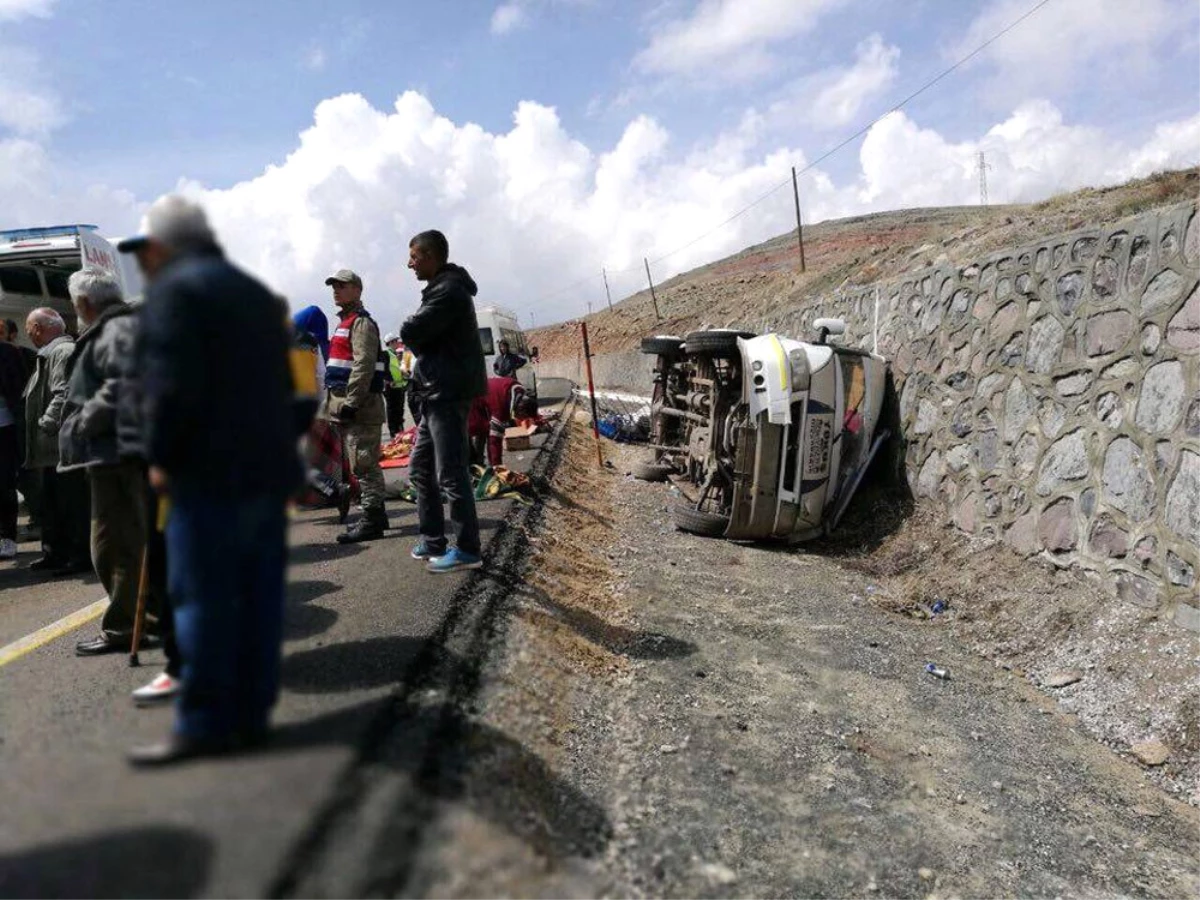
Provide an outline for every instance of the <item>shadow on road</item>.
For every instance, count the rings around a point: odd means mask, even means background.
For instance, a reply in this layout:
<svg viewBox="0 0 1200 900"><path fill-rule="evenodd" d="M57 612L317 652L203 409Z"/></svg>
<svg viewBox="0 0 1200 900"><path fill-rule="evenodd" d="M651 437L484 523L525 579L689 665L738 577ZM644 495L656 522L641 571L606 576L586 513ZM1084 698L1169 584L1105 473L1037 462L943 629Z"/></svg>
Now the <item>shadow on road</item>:
<svg viewBox="0 0 1200 900"><path fill-rule="evenodd" d="M341 591L342 586L330 581L312 580L303 580L289 583L287 587L287 605L285 609L284 630L284 639L288 641L303 640L325 632L335 624L339 617L338 611L311 604L314 599Z"/></svg>
<svg viewBox="0 0 1200 900"><path fill-rule="evenodd" d="M338 643L289 654L283 661L282 684L285 688L300 693L340 692L373 688L397 684L427 641L423 638L404 636L391 636Z"/></svg>
<svg viewBox="0 0 1200 900"><path fill-rule="evenodd" d="M615 654L638 659L669 659L686 657L697 652L697 646L693 643L656 632L638 631L609 623L592 612L560 603L542 590L531 585L522 585L517 592L541 606L540 612L568 626L582 637Z"/></svg>
<svg viewBox="0 0 1200 900"><path fill-rule="evenodd" d="M363 552L367 547L362 544L339 545L332 540L328 542L304 544L289 548L288 555L288 564L299 565L329 561L334 559L345 558Z"/></svg>
<svg viewBox="0 0 1200 900"><path fill-rule="evenodd" d="M78 897L119 898L193 897L199 895L206 882L213 854L211 839L192 831L169 825L160 825L79 838L0 857L0 896L62 898Z"/></svg>

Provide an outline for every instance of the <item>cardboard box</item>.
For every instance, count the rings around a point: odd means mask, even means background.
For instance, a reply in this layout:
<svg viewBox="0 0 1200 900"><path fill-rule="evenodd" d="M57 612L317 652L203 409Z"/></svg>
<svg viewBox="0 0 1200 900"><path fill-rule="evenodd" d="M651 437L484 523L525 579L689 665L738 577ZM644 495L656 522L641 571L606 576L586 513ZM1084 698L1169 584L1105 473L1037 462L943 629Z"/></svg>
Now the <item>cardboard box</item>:
<svg viewBox="0 0 1200 900"><path fill-rule="evenodd" d="M526 450L531 448L531 440L536 431L536 426L515 426L506 429L504 440L504 448L511 451Z"/></svg>

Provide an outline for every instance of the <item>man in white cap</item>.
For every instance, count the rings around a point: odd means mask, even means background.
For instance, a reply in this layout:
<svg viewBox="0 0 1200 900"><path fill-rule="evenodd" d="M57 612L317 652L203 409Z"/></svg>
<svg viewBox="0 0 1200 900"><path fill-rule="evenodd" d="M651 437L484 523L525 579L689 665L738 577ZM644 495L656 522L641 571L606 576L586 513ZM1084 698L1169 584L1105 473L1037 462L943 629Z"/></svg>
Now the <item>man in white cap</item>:
<svg viewBox="0 0 1200 900"><path fill-rule="evenodd" d="M380 461L383 425L385 421L384 392L388 358L382 347L378 327L362 303L363 282L351 269L339 269L324 281L332 290L334 303L339 309L340 320L331 340L326 371L325 413L330 420L341 427L351 468L360 484L362 517L336 539L344 544L380 539L389 525L385 505L385 486Z"/></svg>
<svg viewBox="0 0 1200 900"><path fill-rule="evenodd" d="M175 726L167 741L130 751L136 765L166 764L189 757L233 751L262 740L278 693L285 589L286 501L301 481L284 305L266 286L227 261L200 206L181 196L167 195L149 207L140 234L117 245L120 252L133 252L148 283L135 356L150 481L154 489L171 497L166 532L168 574L182 667Z"/></svg>

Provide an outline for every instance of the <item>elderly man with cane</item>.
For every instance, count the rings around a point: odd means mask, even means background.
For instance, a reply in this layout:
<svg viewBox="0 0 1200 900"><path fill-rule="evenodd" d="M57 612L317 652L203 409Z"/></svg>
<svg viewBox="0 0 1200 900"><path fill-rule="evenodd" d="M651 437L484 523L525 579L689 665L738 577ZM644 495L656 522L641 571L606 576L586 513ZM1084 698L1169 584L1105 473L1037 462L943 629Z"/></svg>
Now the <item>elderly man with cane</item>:
<svg viewBox="0 0 1200 900"><path fill-rule="evenodd" d="M136 318L133 308L124 302L120 286L112 275L94 268L75 272L68 281L68 290L83 330L70 360L65 416L59 435L60 472L85 470L90 487L92 513L90 542L92 564L110 599L98 637L80 643L76 651L90 655L130 650L134 628L139 579L149 535L144 467L139 460L121 455L118 438L118 404L134 347ZM146 607L151 630L156 629L162 599L157 591Z"/></svg>
<svg viewBox="0 0 1200 900"><path fill-rule="evenodd" d="M148 283L137 353L151 485L171 498L166 533L168 570L176 633L183 662L175 728L164 742L132 749L129 760L138 766L161 765L196 756L228 752L256 744L266 736L270 713L278 694L285 585L287 499L300 483L285 314L279 299L262 284L227 261L201 207L173 194L159 199L148 209L140 235L120 243L121 252L134 252Z"/></svg>

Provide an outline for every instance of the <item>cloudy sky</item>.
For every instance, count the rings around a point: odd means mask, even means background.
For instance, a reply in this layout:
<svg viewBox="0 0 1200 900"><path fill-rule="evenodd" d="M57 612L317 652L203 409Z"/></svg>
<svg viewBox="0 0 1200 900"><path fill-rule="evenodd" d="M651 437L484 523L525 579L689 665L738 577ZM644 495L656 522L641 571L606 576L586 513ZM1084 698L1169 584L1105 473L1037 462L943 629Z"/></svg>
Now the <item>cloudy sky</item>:
<svg viewBox="0 0 1200 900"><path fill-rule="evenodd" d="M808 222L906 206L978 203L976 153L986 151L991 201L1018 202L1200 162L1200 14L1196 0L1052 0L898 112L883 113L1038 5L1038 0L424 0L254 0L0 0L0 228L87 221L113 236L133 231L146 204L165 191L184 190L205 202L231 256L300 304L328 301L322 278L335 266L350 265L365 277L368 305L389 329L417 303L418 288L405 268L407 238L422 228L440 227L481 286L480 301L508 306L543 325L603 301L602 266L617 297L642 287L644 255L660 279L792 228L789 180L790 166L807 167L800 184ZM822 161L827 151L882 116L864 135ZM722 228L717 226L763 196L763 201Z"/></svg>

